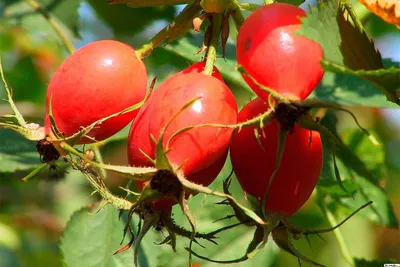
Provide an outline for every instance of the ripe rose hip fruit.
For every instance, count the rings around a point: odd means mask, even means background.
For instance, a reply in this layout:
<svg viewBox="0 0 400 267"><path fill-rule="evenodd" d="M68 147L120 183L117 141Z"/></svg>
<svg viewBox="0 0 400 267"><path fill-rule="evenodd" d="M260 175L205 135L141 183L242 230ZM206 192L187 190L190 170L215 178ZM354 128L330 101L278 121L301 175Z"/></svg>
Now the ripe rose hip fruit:
<svg viewBox="0 0 400 267"><path fill-rule="evenodd" d="M208 123L233 124L237 123L237 106L234 96L226 85L219 80L202 73L191 73L185 74L177 73L166 80L156 89L141 110L132 125L129 136L128 151L128 158L131 166L153 166L143 154L141 150L154 160L156 145L151 139L151 135L158 139L163 128L182 107L190 101L198 97L201 97L175 118L167 128L164 138L164 149L169 138L176 132L184 127ZM232 132L232 129L223 129L216 127L198 127L181 134L172 140L169 147L171 150L167 155L170 162L175 168L182 165L181 170L187 179L193 182L207 186L217 177L225 162ZM169 209L174 203L170 201L158 201L155 208ZM138 183L139 188L143 187L143 183Z"/></svg>
<svg viewBox="0 0 400 267"><path fill-rule="evenodd" d="M65 60L52 78L47 90L45 125L47 135L51 131L48 113L49 103L51 98L52 111L58 129L68 137L79 131L81 127L86 127L98 120L116 113L138 103L144 99L147 88L147 78L146 69L142 61L131 47L121 42L110 40L104 40L91 43L79 49ZM128 113L114 117L97 126L89 132L89 136L99 141L108 138L119 131L135 118L138 109ZM92 141L87 138L83 138L78 143L91 143Z"/></svg>
<svg viewBox="0 0 400 267"><path fill-rule="evenodd" d="M294 33L299 30L301 25L300 17L305 17L306 13L298 7L282 3L273 3L259 8L248 17L243 24L238 34L236 55L238 64L242 65L249 75L258 81L257 82L276 91L281 94L303 100L311 93L322 78L324 72L320 64L324 52L318 43L303 36L297 35ZM269 94L264 91L256 85L245 75L242 75L244 79L258 96L267 99Z"/></svg>
<svg viewBox="0 0 400 267"><path fill-rule="evenodd" d="M323 156L322 145L319 133L314 131L312 132L295 125L293 132L289 132L279 169L273 181L269 191L265 208L269 212L278 212L288 217L297 212L308 199L317 183L319 178L323 162ZM259 134L260 146L255 136L254 127L245 128L235 134L232 141L230 153L233 169L244 191L262 201L271 176L275 168L278 142L278 124L275 119L274 121L257 130ZM268 104L261 98L257 98L246 105L240 112L238 116L239 122L248 120L264 112L268 109Z"/></svg>
<svg viewBox="0 0 400 267"><path fill-rule="evenodd" d="M206 64L206 62L198 62L190 66L184 70L178 73L188 74L186 73L199 73L203 72ZM222 76L218 69L214 66L213 69L212 76L222 81L224 81Z"/></svg>

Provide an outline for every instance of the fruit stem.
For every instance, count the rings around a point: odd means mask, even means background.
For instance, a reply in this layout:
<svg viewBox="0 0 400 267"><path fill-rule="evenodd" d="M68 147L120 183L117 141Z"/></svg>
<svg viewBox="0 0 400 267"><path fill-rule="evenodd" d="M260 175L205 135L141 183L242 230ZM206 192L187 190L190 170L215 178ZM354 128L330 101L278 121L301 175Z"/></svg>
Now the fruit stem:
<svg viewBox="0 0 400 267"><path fill-rule="evenodd" d="M342 255L347 263L351 266L355 266L355 265L354 261L346 244L343 236L339 228L335 228L333 231L334 235L338 242ZM319 205L319 206L329 222L329 224L333 227L337 225L337 222L333 214L327 209L326 209L324 205Z"/></svg>
<svg viewBox="0 0 400 267"><path fill-rule="evenodd" d="M53 17L45 9L41 7L39 3L35 0L25 0L26 3L30 6L36 11L43 15L43 16L54 30L61 40L62 42L69 54L72 54L75 50L73 45L71 41L63 31L61 27Z"/></svg>
<svg viewBox="0 0 400 267"><path fill-rule="evenodd" d="M173 35L172 31L178 29L182 29L182 30L186 29L185 25L193 18L194 14L196 14L200 8L199 6L192 4L188 4L182 11L179 15L175 18L173 23L169 24L158 33L147 43L142 46L136 50L137 55L141 58L143 58L151 53L153 49L160 45L163 41Z"/></svg>
<svg viewBox="0 0 400 267"><path fill-rule="evenodd" d="M360 32L364 32L364 28L362 23L358 17L353 7L351 2L349 0L345 0L344 3L343 3L346 10L349 14L353 22Z"/></svg>
<svg viewBox="0 0 400 267"><path fill-rule="evenodd" d="M20 126L26 126L26 123L22 115L17 108L12 98L12 93L5 78L2 65L1 58L0 59L0 73L1 79L4 85L7 95L7 101L9 104L14 113L15 117L17 121Z"/></svg>
<svg viewBox="0 0 400 267"><path fill-rule="evenodd" d="M271 4L275 2L272 0L264 0L265 5Z"/></svg>
<svg viewBox="0 0 400 267"><path fill-rule="evenodd" d="M92 147L95 157L95 158L100 164L104 164L103 158L101 152L99 148L99 144L94 144L90 147ZM103 179L106 179L107 177L107 173L105 169L101 168L100 169L101 175Z"/></svg>
<svg viewBox="0 0 400 267"><path fill-rule="evenodd" d="M168 37L168 33L170 28L170 25L168 25L159 32L147 43L143 45L139 48L136 51L137 54L139 58L143 58L151 53L153 49L157 47L160 43Z"/></svg>
<svg viewBox="0 0 400 267"><path fill-rule="evenodd" d="M203 72L208 75L212 75L213 71L214 64L216 59L217 49L219 42L220 33L221 29L222 21L222 14L218 13L215 13L212 18L212 33L209 48L208 46L206 64Z"/></svg>

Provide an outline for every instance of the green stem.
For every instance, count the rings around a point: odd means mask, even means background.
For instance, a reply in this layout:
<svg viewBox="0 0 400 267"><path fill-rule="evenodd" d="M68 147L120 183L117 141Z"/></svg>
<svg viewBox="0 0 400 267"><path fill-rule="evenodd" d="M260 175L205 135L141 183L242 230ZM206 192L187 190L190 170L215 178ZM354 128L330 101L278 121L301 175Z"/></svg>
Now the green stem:
<svg viewBox="0 0 400 267"><path fill-rule="evenodd" d="M168 36L170 25L169 25L164 28L158 33L147 43L143 45L139 48L136 51L140 58L143 58L151 53L153 49L160 45L160 43L164 41Z"/></svg>
<svg viewBox="0 0 400 267"><path fill-rule="evenodd" d="M91 146L95 155L96 160L102 164L104 164L103 158L98 144L94 144ZM106 179L107 177L107 173L105 169L101 168L100 169L101 175L103 179Z"/></svg>
<svg viewBox="0 0 400 267"><path fill-rule="evenodd" d="M254 11L261 7L261 5L249 3L241 3L243 4L239 4L239 7L244 10L250 11ZM272 1L271 2L272 4Z"/></svg>
<svg viewBox="0 0 400 267"><path fill-rule="evenodd" d="M208 75L212 75L213 71L214 64L216 59L217 49L219 42L220 33L221 29L222 18L222 14L218 13L213 14L212 25L212 34L210 44L207 51L207 58L205 67L203 72Z"/></svg>
<svg viewBox="0 0 400 267"><path fill-rule="evenodd" d="M338 242L340 249L341 252L346 262L351 266L355 266L354 260L350 253L350 252L346 244L343 236L340 230L341 229L335 228L333 232ZM326 216L331 226L333 227L337 225L337 222L333 214L327 209L322 205L320 205L321 208L323 212Z"/></svg>
<svg viewBox="0 0 400 267"><path fill-rule="evenodd" d="M174 23L168 25L164 28L158 33L147 43L143 45L135 51L140 58L143 58L151 53L153 49L160 45L163 41L171 36L171 32L177 28L183 27L187 24L189 20L193 19L193 16L199 11L200 7L193 4L188 4L182 11L179 15L175 18Z"/></svg>
<svg viewBox="0 0 400 267"><path fill-rule="evenodd" d="M350 17L351 17L353 22L360 32L364 32L364 28L362 23L358 17L354 9L350 0L346 0L344 3L345 10L346 9L349 13Z"/></svg>
<svg viewBox="0 0 400 267"><path fill-rule="evenodd" d="M0 76L5 88L7 95L7 100L9 104L15 115L15 117L17 121L20 126L26 126L26 123L22 115L18 110L12 98L12 93L5 78L5 76L3 70L1 58L0 59Z"/></svg>
<svg viewBox="0 0 400 267"><path fill-rule="evenodd" d="M272 0L264 0L265 5L271 4L275 2Z"/></svg>
<svg viewBox="0 0 400 267"><path fill-rule="evenodd" d="M71 54L75 51L74 47L72 43L67 36L63 31L63 30L56 20L43 8L40 5L36 0L25 0L32 8L43 15L43 16L58 35L69 54Z"/></svg>

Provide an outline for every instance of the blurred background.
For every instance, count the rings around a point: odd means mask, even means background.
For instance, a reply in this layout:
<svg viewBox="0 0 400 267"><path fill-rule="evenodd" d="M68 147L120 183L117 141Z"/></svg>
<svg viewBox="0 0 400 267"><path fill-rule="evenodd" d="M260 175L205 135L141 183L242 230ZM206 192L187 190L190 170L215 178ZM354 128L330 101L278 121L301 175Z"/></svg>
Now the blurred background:
<svg viewBox="0 0 400 267"><path fill-rule="evenodd" d="M99 200L97 196L89 197L91 188L82 175L60 163L57 171L44 169L39 177L25 183L20 180L40 162L34 144L9 131L0 130L0 267L62 266L62 256L58 246L63 230L72 214L81 208ZM57 68L68 54L47 21L24 1L12 0L2 0L0 4L0 54L7 81L13 89L13 96L18 108L28 121L43 124L46 87ZM95 40L106 39L116 39L127 43L136 48L144 44L178 14L183 6L175 6L135 9L122 5L108 5L106 0L81 1L77 0L44 0L39 2L53 14L73 41L76 49ZM400 110L389 108L378 103L375 108L351 105L361 124L376 135L383 146L370 149L368 145L363 146L357 151L379 175L379 184L385 189L394 208L394 214L400 219ZM351 255L358 258L373 259L384 259L391 258L400 261L400 234L398 229L390 229L371 222L360 216L355 216L341 228L342 232ZM196 34L192 31L181 40L154 50L152 54L144 59L150 80L157 76L157 84L170 75L185 68L194 61L201 61L204 54L194 55L201 45L202 32ZM355 2L356 9L382 56L400 62L400 31L395 26L387 24ZM188 240L179 240L177 254L166 246L156 246L153 241L162 241L162 235L153 230L143 243L143 254L148 256L148 266L187 266L187 254L184 250ZM194 248L214 259L231 259L243 255L254 232L244 227L236 229L235 235L222 233L217 246L208 243L206 249ZM296 241L296 246L309 257L328 266L349 266L342 259L339 247L333 233L323 235L323 240L311 236L311 249L305 240ZM210 231L230 222L213 223L227 209L215 205L216 199L199 196L189 200L200 231ZM227 60L219 58L216 63L230 88L235 92L240 108L253 96L244 83L239 81L236 76L228 76L234 66L236 29L231 27L231 37L229 41ZM297 259L276 247L272 241L250 261L238 264L234 266L298 266ZM99 145L106 163L127 165L126 145L127 127L115 137ZM329 226L312 198L291 220L299 226L309 228L320 228ZM339 134L345 138L359 130L348 116L337 112ZM109 174L106 183L117 194L124 194L118 187L127 184L125 179ZM221 189L222 181L231 172L230 162L227 162L218 179L212 184L213 188ZM0 104L0 115L12 112L3 100ZM231 189L240 198L242 196L235 179ZM176 221L188 226L178 211L174 209ZM219 266L215 264L194 259L202 266ZM0 84L0 98L5 98L5 89ZM261 4L262 0L252 2ZM307 9L307 3L302 6Z"/></svg>

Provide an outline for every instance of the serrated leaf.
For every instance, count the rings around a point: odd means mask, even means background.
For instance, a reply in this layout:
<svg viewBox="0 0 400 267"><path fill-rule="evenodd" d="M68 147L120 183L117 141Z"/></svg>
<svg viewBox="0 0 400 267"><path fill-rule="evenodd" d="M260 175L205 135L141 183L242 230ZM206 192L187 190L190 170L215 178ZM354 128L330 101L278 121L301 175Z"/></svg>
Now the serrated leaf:
<svg viewBox="0 0 400 267"><path fill-rule="evenodd" d="M346 20L343 12L337 1L330 0L325 2L319 2L317 7L312 7L310 12L307 17L301 18L302 26L298 33L318 42L322 46L324 53L324 59L340 65L342 65L354 70L362 69L369 70L384 68L380 54L375 48L374 44L370 38L363 32L353 26L350 21Z"/></svg>
<svg viewBox="0 0 400 267"><path fill-rule="evenodd" d="M354 259L355 265L355 267L381 267L385 266L389 267L391 266L395 267L395 265L386 265L384 264L397 263L396 261L392 259L380 260L368 260L356 258Z"/></svg>
<svg viewBox="0 0 400 267"><path fill-rule="evenodd" d="M36 150L35 146L35 142L29 141L25 139L25 138L7 130L0 129L0 173L12 173L18 171L32 170L40 164L40 157Z"/></svg>
<svg viewBox="0 0 400 267"><path fill-rule="evenodd" d="M338 1L330 1L324 2L320 1L317 7L312 7L309 15L301 20L303 24L298 33L318 42L323 48L325 62L329 62L333 65L335 64L344 68L355 71L360 70L374 70L385 69L380 53L376 49L373 42L367 35L365 31L353 26L349 20L344 15L343 7L338 5ZM395 91L398 87L398 77L394 74L395 77L389 76L385 77L384 82L376 77L366 76L359 73L348 71L348 74L356 75L373 83L386 94L389 100L396 103L400 103L398 96L396 96Z"/></svg>
<svg viewBox="0 0 400 267"><path fill-rule="evenodd" d="M378 181L380 177L376 177L374 171L373 166L366 165L360 158L359 153L366 153L364 149L350 149L347 144L342 143L337 147L338 167L341 175L344 180L350 179L358 184L359 188L353 199L351 198L341 198L339 203L353 211L369 201L374 201L373 205L363 210L359 214L367 218L372 222L384 225L388 227L397 228L398 222L394 213L392 205L384 189L379 186ZM329 152L329 148L324 139L324 164L320 182L323 186L324 178L333 181L335 178L333 167L332 156ZM320 122L336 135L336 118L332 113L328 113ZM374 150L383 148L379 147L367 153L375 153L379 156L379 152L374 151Z"/></svg>
<svg viewBox="0 0 400 267"><path fill-rule="evenodd" d="M60 247L64 258L64 262L67 266L106 267L119 267L132 266L133 262L133 254L129 251L113 256L113 253L121 246L120 244L124 227L124 222L119 219L118 210L111 206L107 206L93 215L88 213L97 211L84 208L74 213L68 223L61 240ZM142 267L147 265L138 265Z"/></svg>

